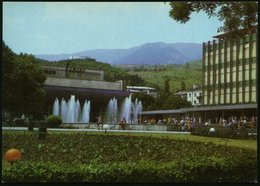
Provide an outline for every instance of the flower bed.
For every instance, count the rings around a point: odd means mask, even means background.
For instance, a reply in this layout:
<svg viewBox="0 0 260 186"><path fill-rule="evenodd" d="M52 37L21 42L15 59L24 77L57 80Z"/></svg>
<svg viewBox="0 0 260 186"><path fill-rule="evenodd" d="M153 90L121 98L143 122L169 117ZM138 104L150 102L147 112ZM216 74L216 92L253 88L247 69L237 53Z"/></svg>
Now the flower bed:
<svg viewBox="0 0 260 186"><path fill-rule="evenodd" d="M242 182L254 180L256 177L256 152L250 150L235 148L224 145L218 145L211 143L204 143L194 142L187 140L171 140L173 139L120 135L94 135L78 133L64 134L65 133L50 134L47 140L38 140L32 135L25 135L11 132L3 134L3 140L2 153L12 147L19 149L24 153L21 160L13 165L10 169L4 169L2 173L2 177L5 182L228 182Z"/></svg>

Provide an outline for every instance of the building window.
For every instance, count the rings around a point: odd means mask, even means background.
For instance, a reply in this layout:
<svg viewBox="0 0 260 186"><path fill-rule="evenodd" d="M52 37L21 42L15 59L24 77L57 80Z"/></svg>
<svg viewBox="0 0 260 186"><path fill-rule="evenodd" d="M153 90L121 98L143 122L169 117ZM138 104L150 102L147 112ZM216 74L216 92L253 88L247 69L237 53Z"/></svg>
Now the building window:
<svg viewBox="0 0 260 186"><path fill-rule="evenodd" d="M189 93L189 97L191 97L191 93Z"/></svg>

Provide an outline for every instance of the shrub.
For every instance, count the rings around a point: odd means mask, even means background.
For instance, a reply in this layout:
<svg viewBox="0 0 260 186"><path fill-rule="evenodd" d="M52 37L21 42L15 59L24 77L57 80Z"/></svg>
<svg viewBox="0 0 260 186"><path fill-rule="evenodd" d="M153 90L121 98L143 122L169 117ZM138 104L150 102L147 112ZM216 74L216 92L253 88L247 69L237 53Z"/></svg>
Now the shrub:
<svg viewBox="0 0 260 186"><path fill-rule="evenodd" d="M230 127L215 126L201 126L197 125L191 132L191 134L195 135L204 136L212 136L221 138L240 139L256 139L256 136L250 135L247 134L249 133L255 133L257 132L256 129L252 129L246 128L238 129L236 130ZM214 133L210 133L209 131L211 127L212 127L216 130Z"/></svg>
<svg viewBox="0 0 260 186"><path fill-rule="evenodd" d="M119 162L100 164L60 164L48 162L37 162L21 161L16 163L9 169L3 170L2 178L4 182L252 182L256 177L256 165L255 161L245 159L242 161L229 159L229 161L223 161L223 159L203 159L203 161L196 159L188 161L171 162L162 164L151 161L127 162L123 163Z"/></svg>
<svg viewBox="0 0 260 186"><path fill-rule="evenodd" d="M46 119L46 125L49 127L57 127L62 124L62 120L59 116L51 115Z"/></svg>

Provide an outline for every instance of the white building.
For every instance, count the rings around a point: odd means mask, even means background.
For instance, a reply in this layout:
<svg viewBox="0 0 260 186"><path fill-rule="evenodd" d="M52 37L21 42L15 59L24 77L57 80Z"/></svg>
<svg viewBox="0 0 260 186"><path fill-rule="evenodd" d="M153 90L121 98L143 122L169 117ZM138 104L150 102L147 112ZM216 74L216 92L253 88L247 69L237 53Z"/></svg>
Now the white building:
<svg viewBox="0 0 260 186"><path fill-rule="evenodd" d="M193 106L196 106L201 105L202 97L202 89L200 87L193 85L193 88L190 90L186 90L177 92L175 95L179 96L191 102Z"/></svg>
<svg viewBox="0 0 260 186"><path fill-rule="evenodd" d="M126 90L134 93L145 93L154 97L157 97L157 90L155 88L142 86L128 86L127 85Z"/></svg>

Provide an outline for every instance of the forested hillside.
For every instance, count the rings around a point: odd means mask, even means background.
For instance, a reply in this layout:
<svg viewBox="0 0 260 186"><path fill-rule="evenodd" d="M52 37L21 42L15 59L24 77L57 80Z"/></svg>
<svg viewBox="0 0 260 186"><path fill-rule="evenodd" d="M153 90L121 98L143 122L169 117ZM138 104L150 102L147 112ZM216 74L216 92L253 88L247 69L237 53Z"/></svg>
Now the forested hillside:
<svg viewBox="0 0 260 186"><path fill-rule="evenodd" d="M202 61L193 61L185 64L181 64L177 65L178 64L164 66L166 65L158 66L160 65L154 66L135 66L124 68L124 69L128 71L129 74L133 75L137 75L141 77L141 78L145 80L147 86L150 86L155 87L162 90L164 89L165 80L169 79L170 88L170 92L174 93L175 92L179 90L182 90L191 88L193 84L200 85L202 85Z"/></svg>

